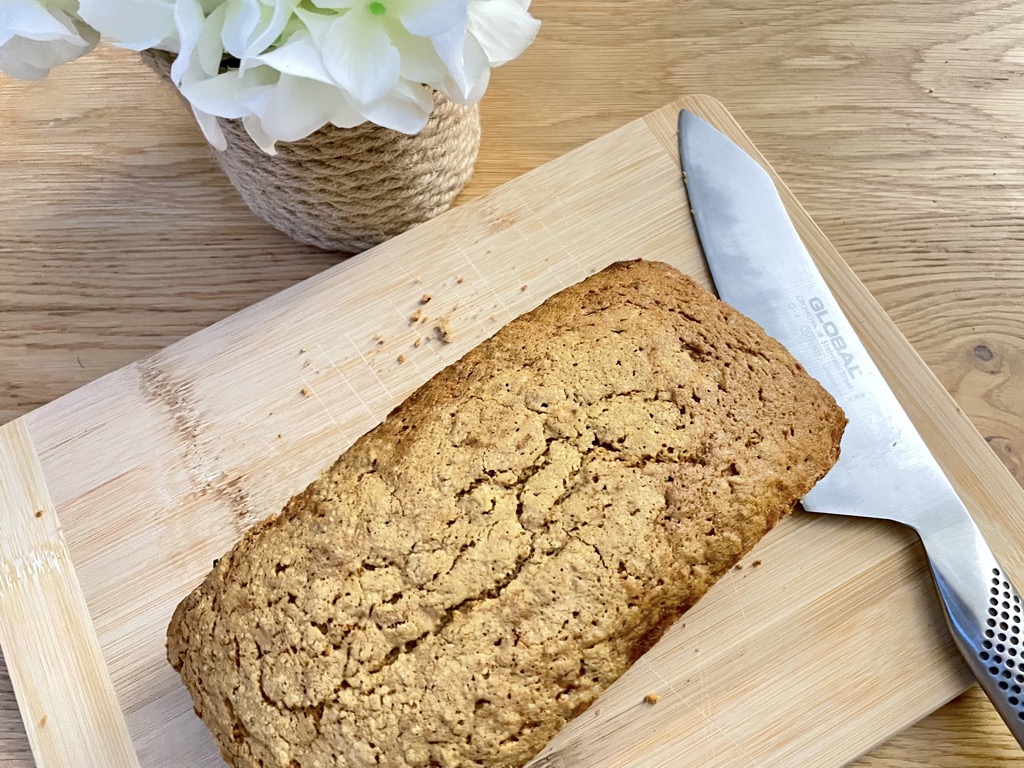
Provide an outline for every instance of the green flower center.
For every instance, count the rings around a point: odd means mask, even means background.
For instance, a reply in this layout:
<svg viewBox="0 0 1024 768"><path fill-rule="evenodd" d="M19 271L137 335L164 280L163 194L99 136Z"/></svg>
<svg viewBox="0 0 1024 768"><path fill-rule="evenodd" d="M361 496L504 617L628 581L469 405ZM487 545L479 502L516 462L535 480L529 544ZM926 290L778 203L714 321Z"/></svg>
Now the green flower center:
<svg viewBox="0 0 1024 768"><path fill-rule="evenodd" d="M385 15L386 11L386 7L383 2L379 2L375 0L375 1L368 3L368 9L372 15L379 16Z"/></svg>

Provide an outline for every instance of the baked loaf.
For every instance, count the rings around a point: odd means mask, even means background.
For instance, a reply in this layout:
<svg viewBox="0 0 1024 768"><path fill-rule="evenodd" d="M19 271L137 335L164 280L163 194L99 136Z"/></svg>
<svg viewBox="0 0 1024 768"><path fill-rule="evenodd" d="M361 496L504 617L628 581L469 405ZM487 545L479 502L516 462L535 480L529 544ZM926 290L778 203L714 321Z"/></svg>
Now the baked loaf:
<svg viewBox="0 0 1024 768"><path fill-rule="evenodd" d="M836 460L845 417L832 399L781 346L753 323L665 264L639 261L614 264L521 317L429 381L273 517L254 527L177 608L168 630L168 656L231 766L271 768L441 768L522 766L633 663L803 496Z"/></svg>

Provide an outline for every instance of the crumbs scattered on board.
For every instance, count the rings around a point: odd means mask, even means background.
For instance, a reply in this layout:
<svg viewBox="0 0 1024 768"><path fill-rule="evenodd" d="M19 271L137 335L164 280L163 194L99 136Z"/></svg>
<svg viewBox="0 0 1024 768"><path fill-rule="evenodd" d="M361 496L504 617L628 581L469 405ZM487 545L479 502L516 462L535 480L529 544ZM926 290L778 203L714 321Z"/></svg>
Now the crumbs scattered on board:
<svg viewBox="0 0 1024 768"><path fill-rule="evenodd" d="M420 303L425 305L426 304L432 299L432 295L424 293L421 297L420 299Z"/></svg>
<svg viewBox="0 0 1024 768"><path fill-rule="evenodd" d="M372 337L378 345L383 345L386 343L386 339L381 333L377 333Z"/></svg>
<svg viewBox="0 0 1024 768"><path fill-rule="evenodd" d="M759 559L753 561L752 566L753 567L757 567L761 565L762 561Z"/></svg>
<svg viewBox="0 0 1024 768"><path fill-rule="evenodd" d="M647 693L644 698L643 701L649 705L653 705L658 703L660 699L659 695L655 693Z"/></svg>
<svg viewBox="0 0 1024 768"><path fill-rule="evenodd" d="M522 292L526 292L528 290L528 286L529 285L525 284L520 287L520 291Z"/></svg>
<svg viewBox="0 0 1024 768"><path fill-rule="evenodd" d="M423 338L421 337L417 337L413 344L414 348L419 348L423 342Z"/></svg>
<svg viewBox="0 0 1024 768"><path fill-rule="evenodd" d="M406 358L404 354L399 354L396 359L399 364L403 364L406 360Z"/></svg>
<svg viewBox="0 0 1024 768"><path fill-rule="evenodd" d="M444 316L437 321L436 326L439 335L443 342L448 343L452 342L453 331L452 331L450 318L448 316Z"/></svg>
<svg viewBox="0 0 1024 768"><path fill-rule="evenodd" d="M462 284L466 281L465 280L464 276L459 275L456 279L457 284Z"/></svg>
<svg viewBox="0 0 1024 768"><path fill-rule="evenodd" d="M429 319L429 317L423 313L422 308L417 308L415 312L410 316L409 320L410 324L415 324L418 322L422 323L426 323Z"/></svg>
<svg viewBox="0 0 1024 768"><path fill-rule="evenodd" d="M305 386L300 389L300 394L305 397L310 397L312 393L310 389L306 386Z"/></svg>
<svg viewBox="0 0 1024 768"><path fill-rule="evenodd" d="M37 518L41 518L44 514L42 510L37 510L33 515Z"/></svg>

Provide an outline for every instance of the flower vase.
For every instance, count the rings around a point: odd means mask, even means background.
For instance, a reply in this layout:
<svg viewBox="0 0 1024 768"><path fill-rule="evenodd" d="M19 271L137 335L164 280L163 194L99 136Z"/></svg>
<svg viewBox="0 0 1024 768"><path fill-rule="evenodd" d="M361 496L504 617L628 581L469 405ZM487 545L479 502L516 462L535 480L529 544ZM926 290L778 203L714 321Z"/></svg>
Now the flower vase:
<svg viewBox="0 0 1024 768"><path fill-rule="evenodd" d="M330 125L299 141L278 144L276 156L264 153L247 134L240 120L218 119L227 141L227 149L212 152L223 171L250 209L267 223L301 243L349 253L365 250L447 210L471 176L481 140L478 106L461 106L434 90L434 108L424 129L412 136L367 122L353 128L338 128ZM151 49L142 52L142 59L169 84L173 55Z"/></svg>

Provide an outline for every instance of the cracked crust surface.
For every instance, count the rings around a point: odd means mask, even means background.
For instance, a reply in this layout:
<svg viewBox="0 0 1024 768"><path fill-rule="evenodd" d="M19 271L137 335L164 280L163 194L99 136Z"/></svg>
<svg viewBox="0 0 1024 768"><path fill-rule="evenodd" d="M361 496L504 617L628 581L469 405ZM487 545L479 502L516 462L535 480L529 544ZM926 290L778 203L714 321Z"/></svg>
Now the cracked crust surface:
<svg viewBox="0 0 1024 768"><path fill-rule="evenodd" d="M168 631L168 656L230 765L248 768L440 768L524 766L568 720L584 710L760 539L835 462L846 418L830 396L762 329L666 264L640 261L616 264L547 300L427 382L275 516L254 527L177 608Z"/></svg>

